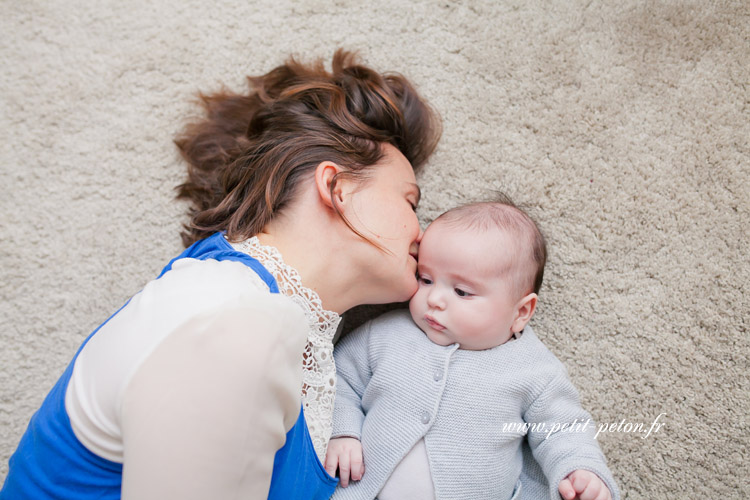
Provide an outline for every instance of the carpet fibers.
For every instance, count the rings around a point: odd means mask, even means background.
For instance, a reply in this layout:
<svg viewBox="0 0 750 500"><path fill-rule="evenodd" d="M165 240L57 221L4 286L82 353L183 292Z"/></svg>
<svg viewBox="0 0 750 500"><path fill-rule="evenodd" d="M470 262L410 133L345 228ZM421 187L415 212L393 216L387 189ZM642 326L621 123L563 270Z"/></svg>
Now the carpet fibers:
<svg viewBox="0 0 750 500"><path fill-rule="evenodd" d="M454 205L504 191L536 216L549 241L550 257L537 315L531 322L540 337L565 363L586 407L600 424L618 423L598 437L625 499L744 498L750 495L748 458L750 271L747 254L750 201L750 4L745 1L551 1L536 0L414 1L170 0L2 2L0 43L0 166L4 188L0 201L0 482L7 472L7 461L30 418L85 336L162 268L181 248L178 234L185 207L172 198L184 171L171 141L186 119L197 111L192 101L198 90L244 89L244 75L263 73L294 53L304 60L331 57L336 46L357 49L369 65L406 74L441 114L445 130L438 150L420 177L424 197L419 212L423 224ZM648 436L631 430L639 422L648 428L656 419L665 426Z"/></svg>

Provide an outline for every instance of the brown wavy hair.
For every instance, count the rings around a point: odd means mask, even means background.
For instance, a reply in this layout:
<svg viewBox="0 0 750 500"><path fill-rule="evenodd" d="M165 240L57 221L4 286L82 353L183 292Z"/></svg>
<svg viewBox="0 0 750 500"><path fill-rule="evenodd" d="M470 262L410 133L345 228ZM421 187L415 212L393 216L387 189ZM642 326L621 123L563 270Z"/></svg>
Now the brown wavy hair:
<svg viewBox="0 0 750 500"><path fill-rule="evenodd" d="M175 141L188 166L188 180L177 187L177 198L190 200L189 222L181 234L185 247L217 231L225 231L230 241L238 241L257 234L278 213L294 199L301 180L307 179L321 162L331 161L346 169L335 176L330 188L332 193L337 179L347 177L364 182L368 177L369 170L384 157L383 144L392 144L408 159L416 172L435 150L441 133L440 118L419 95L407 79L398 74L381 74L359 63L355 54L340 49L334 54L331 72L326 71L321 60L309 65L302 64L293 58L262 76L248 77L250 92L243 94L224 91L208 95L200 94L200 101L205 113L204 117L187 125ZM334 203L334 208L351 230L367 239L350 224Z"/></svg>

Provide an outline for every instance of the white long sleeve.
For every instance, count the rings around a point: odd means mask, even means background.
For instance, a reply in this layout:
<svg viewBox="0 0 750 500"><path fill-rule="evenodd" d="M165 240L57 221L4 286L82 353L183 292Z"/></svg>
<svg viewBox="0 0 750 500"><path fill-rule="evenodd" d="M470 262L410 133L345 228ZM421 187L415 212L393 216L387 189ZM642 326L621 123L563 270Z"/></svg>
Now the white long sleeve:
<svg viewBox="0 0 750 500"><path fill-rule="evenodd" d="M300 405L302 354L307 340L308 324L302 310L287 297L269 293L268 288L252 270L238 262L182 259L163 277L148 284L96 333L78 355L64 401L74 433L91 452L115 462L123 463L123 498L266 498L275 451L284 445L284 436L298 418Z"/></svg>
<svg viewBox="0 0 750 500"><path fill-rule="evenodd" d="M261 300L243 300L203 315L178 328L145 361L131 380L123 399L122 424L124 443L123 500L142 500L172 498L189 499L265 499L268 493L275 452L284 445L285 435L297 419L300 407L301 367L300 359L306 340L306 323L300 309L279 297L268 294Z"/></svg>

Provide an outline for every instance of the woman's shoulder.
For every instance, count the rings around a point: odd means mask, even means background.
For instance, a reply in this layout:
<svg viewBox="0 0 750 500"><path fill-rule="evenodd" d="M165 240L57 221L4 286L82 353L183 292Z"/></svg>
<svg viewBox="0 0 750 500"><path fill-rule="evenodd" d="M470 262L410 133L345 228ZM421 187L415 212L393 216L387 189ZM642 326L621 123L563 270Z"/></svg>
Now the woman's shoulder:
<svg viewBox="0 0 750 500"><path fill-rule="evenodd" d="M203 335L182 336L180 346L185 347L190 340L197 346L192 352L198 353L212 350L226 360L234 360L249 353L261 353L263 344L292 354L301 350L306 338L307 326L303 311L290 299L277 293L270 293L268 287L253 270L239 262L184 258L174 262L172 268L157 279L150 282L113 316L102 325L81 350L77 358L66 396L66 404L74 431L89 450L100 456L116 462L122 462L122 443L118 425L122 398L132 378L147 359L158 350L164 356L177 344L174 334L184 330L187 325L206 325ZM234 329L226 328L226 321L238 317Z"/></svg>
<svg viewBox="0 0 750 500"><path fill-rule="evenodd" d="M301 308L290 298L280 293L272 293L267 283L251 268L240 262L229 260L224 260L183 258L174 262L171 269L159 278L147 284L142 291L131 299L135 309L165 317L170 317L173 323L188 321L199 315L208 314L239 302L252 305L254 310L258 310L257 304L271 314L298 317L304 317Z"/></svg>
<svg viewBox="0 0 750 500"><path fill-rule="evenodd" d="M163 284L165 288L175 286L192 290L198 293L219 293L223 291L231 295L231 291L252 289L265 293L269 292L269 287L253 269L241 262L232 260L199 259L191 258L184 258L176 261L172 264L171 269L158 278L147 285L155 288Z"/></svg>

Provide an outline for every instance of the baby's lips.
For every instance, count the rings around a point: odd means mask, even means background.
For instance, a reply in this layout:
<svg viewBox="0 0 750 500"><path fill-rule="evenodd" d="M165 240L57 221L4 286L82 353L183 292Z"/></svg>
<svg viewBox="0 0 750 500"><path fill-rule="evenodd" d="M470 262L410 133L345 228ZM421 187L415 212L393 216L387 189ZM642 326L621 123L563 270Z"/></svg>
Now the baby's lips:
<svg viewBox="0 0 750 500"><path fill-rule="evenodd" d="M444 330L445 328L443 325L436 321L430 316L425 314L424 318L426 322L427 322L429 326L436 330Z"/></svg>

